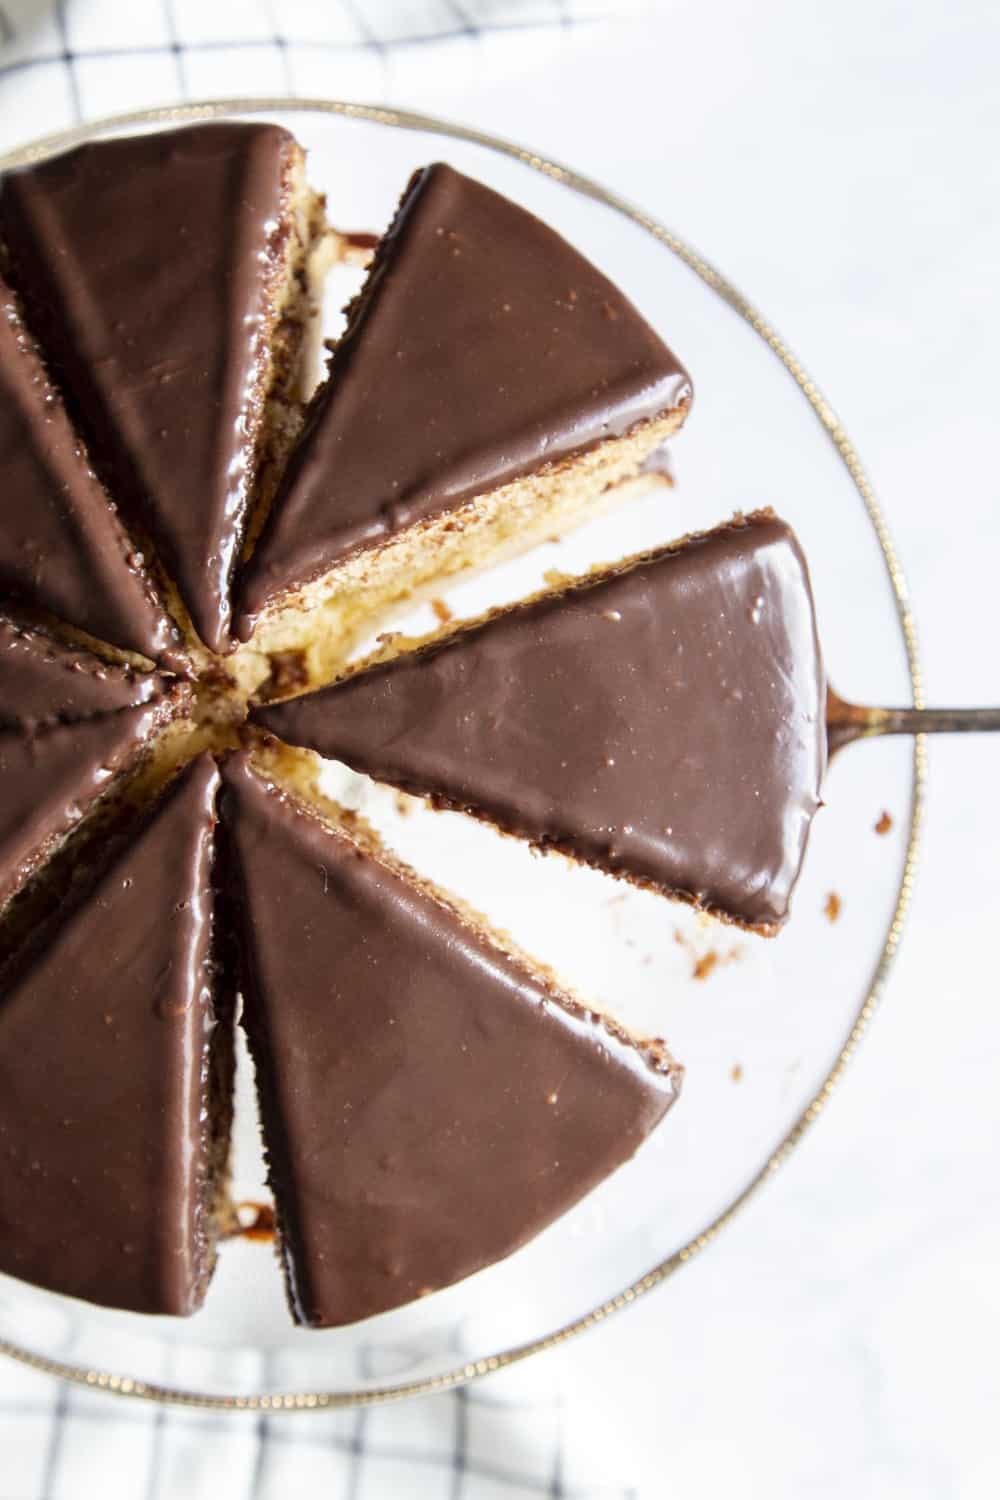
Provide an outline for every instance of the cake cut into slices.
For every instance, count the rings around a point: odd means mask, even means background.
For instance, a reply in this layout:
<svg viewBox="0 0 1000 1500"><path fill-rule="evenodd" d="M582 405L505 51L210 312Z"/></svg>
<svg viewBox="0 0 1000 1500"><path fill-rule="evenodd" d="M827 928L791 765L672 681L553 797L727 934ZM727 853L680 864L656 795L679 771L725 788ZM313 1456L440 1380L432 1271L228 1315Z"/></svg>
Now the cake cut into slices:
<svg viewBox="0 0 1000 1500"><path fill-rule="evenodd" d="M0 617L0 911L97 802L107 797L118 779L140 763L158 730L188 705L188 684L169 685L157 675L106 664L91 654L65 647L36 630L19 627Z"/></svg>
<svg viewBox="0 0 1000 1500"><path fill-rule="evenodd" d="M84 901L20 963L0 998L0 1271L41 1287L111 1307L147 1313L187 1315L200 1304L213 1267L215 1202L225 1182L232 1017L213 1003L211 872L217 770L207 756L183 773L157 807L149 823L99 879Z"/></svg>
<svg viewBox="0 0 1000 1500"><path fill-rule="evenodd" d="M234 918L243 952L244 1021L256 1068L262 1120L291 1307L297 1322L315 1326L343 1325L382 1312L461 1279L521 1246L628 1158L660 1120L678 1093L680 1071L660 1041L637 1042L569 997L546 975L376 846L373 834L336 828L270 782L240 753L224 765L223 818L232 860Z"/></svg>
<svg viewBox="0 0 1000 1500"><path fill-rule="evenodd" d="M820 793L826 758L825 685L806 564L792 531L771 513L761 512L502 612L309 696L258 710L255 721L281 738L446 806L475 814L535 843L673 895L768 934L784 922Z"/></svg>
<svg viewBox="0 0 1000 1500"><path fill-rule="evenodd" d="M204 644L216 652L228 648L229 584L256 494L258 475L272 476L288 439L288 405L296 395L298 350L308 302L306 263L321 215L319 202L303 182L303 153L289 133L273 125L229 123L95 142L5 176L0 191L0 223L11 279L74 416L79 417L97 469L130 522L150 537Z"/></svg>
<svg viewBox="0 0 1000 1500"><path fill-rule="evenodd" d="M609 488L638 473L646 457L682 424L691 399L691 382L682 365L619 290L555 232L522 208L440 162L415 173L380 247L331 360L328 379L314 397L262 535L238 586L236 631L246 641L258 617L277 643L285 640L273 613L290 606L290 639L301 607L355 592L371 615L429 582L526 546L582 519Z"/></svg>
<svg viewBox="0 0 1000 1500"><path fill-rule="evenodd" d="M0 598L52 614L78 631L149 660L160 660L179 646L178 631L159 604L141 558L121 526L111 502L94 475L8 287L0 279L0 461L5 495L0 513Z"/></svg>

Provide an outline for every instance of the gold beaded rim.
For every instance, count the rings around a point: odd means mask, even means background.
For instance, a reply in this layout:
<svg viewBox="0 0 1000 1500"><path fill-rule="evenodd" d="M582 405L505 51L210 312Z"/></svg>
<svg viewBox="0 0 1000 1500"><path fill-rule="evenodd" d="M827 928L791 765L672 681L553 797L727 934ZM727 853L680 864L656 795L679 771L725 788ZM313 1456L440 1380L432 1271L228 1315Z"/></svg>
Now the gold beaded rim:
<svg viewBox="0 0 1000 1500"><path fill-rule="evenodd" d="M278 1412L370 1406L450 1390L565 1343L647 1295L712 1243L789 1157L826 1106L853 1057L879 1003L901 941L914 886L925 803L927 764L925 736L917 735L913 746L913 782L904 861L892 917L867 991L836 1060L808 1104L743 1190L695 1237L616 1296L551 1333L433 1377L360 1391L284 1392L244 1395L216 1395L151 1383L125 1375L78 1366L42 1355L0 1338L0 1353L37 1371L109 1394L166 1405L220 1411ZM0 157L0 171L29 164L110 130L129 125L190 122L232 115L303 112L326 113L397 129L435 133L487 147L611 208L641 227L687 266L755 331L794 380L835 448L866 511L882 553L900 627L915 708L924 704L916 631L906 580L877 498L852 441L833 408L792 350L750 301L686 241L612 191L588 177L503 138L417 112L332 100L265 97L222 99L123 113L49 135Z"/></svg>

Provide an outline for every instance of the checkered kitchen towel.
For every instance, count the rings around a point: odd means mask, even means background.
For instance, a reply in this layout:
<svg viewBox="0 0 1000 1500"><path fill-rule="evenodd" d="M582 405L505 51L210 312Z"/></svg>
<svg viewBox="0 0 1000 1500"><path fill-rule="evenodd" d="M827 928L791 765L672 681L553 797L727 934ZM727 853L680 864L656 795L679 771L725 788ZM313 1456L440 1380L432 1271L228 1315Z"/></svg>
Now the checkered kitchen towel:
<svg viewBox="0 0 1000 1500"><path fill-rule="evenodd" d="M395 89L417 65L422 79L460 68L469 80L470 107L474 101L475 76L501 58L515 59L524 45L552 48L554 65L563 29L625 18L649 7L629 0L0 0L0 150L83 119L181 99L246 95L336 96L375 102L406 102Z"/></svg>
<svg viewBox="0 0 1000 1500"><path fill-rule="evenodd" d="M345 1500L508 1500L517 1496L623 1497L629 1494L605 1445L598 1455L585 1437L588 1422L521 1370L463 1391L378 1409L261 1417L156 1408L59 1383L0 1360L0 1500L200 1500L288 1500L322 1495ZM419 72L423 100L434 77L466 77L473 117L476 78L507 69L516 85L519 49L551 49L554 69L569 26L599 25L646 8L616 0L0 0L0 150L91 117L185 99L259 94L346 97L368 102L411 102L410 80Z"/></svg>

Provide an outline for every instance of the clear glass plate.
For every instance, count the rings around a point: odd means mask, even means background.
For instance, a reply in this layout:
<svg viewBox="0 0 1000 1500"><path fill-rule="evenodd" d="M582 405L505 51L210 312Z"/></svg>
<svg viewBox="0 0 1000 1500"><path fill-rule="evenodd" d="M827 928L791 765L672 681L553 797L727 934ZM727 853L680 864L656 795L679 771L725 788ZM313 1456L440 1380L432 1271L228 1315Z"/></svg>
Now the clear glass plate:
<svg viewBox="0 0 1000 1500"><path fill-rule="evenodd" d="M683 1097L667 1122L627 1166L524 1250L452 1288L352 1328L309 1333L291 1326L271 1247L242 1240L226 1243L205 1308L186 1322L107 1312L0 1277L0 1351L77 1381L134 1397L255 1410L349 1404L441 1389L513 1362L587 1328L660 1284L711 1241L781 1163L825 1105L872 1011L901 935L915 857L923 781L921 743L890 739L847 750L834 762L787 932L771 943L713 925L680 906L529 850L457 815L434 813L333 768L330 782L372 816L405 858L468 898L597 1002L633 1025L663 1035L688 1069ZM576 572L767 503L796 526L809 557L830 678L854 702L920 701L913 628L900 573L870 488L839 419L786 346L725 279L676 236L595 184L518 147L425 117L340 103L252 99L135 114L39 142L0 164L21 163L95 135L207 118L259 115L288 125L308 149L310 179L327 194L330 218L344 230L384 227L413 167L442 157L512 197L551 223L622 286L693 371L697 397L689 424L673 445L676 487L651 486L615 513L443 596L458 617L532 590L548 569ZM235 1196L266 1198L249 1068L243 1056L235 1145ZM330 331L361 272L337 272L328 303ZM894 820L887 837L873 831L883 808ZM838 921L827 915L831 892L843 902ZM433 623L418 611L406 623Z"/></svg>

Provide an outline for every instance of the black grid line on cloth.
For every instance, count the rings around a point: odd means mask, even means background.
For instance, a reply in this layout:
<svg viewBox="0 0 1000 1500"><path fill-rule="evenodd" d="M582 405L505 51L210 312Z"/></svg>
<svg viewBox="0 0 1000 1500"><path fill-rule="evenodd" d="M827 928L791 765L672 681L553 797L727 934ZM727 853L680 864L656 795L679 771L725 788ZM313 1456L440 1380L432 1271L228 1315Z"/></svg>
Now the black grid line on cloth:
<svg viewBox="0 0 1000 1500"><path fill-rule="evenodd" d="M351 41L292 35L280 26L280 11L272 0L262 0L273 34L189 40L183 36L172 0L159 0L166 40L75 47L70 43L67 13L70 0L53 0L52 13L61 48L7 59L2 55L18 41L20 30L7 11L0 7L0 78L62 64L66 72L75 122L83 118L78 71L79 63L123 60L140 57L173 56L180 98L190 97L185 61L186 55L272 50L280 61L286 88L294 95L291 53L325 53L333 57L368 52L383 61L393 51L437 45L458 40L476 40L490 34L530 33L621 18L614 6L574 13L573 0L554 0L550 13L519 18L512 12L497 17L465 0L439 0L438 23L427 29L386 37L373 25L364 0L336 0L336 8L351 21L359 39Z"/></svg>
<svg viewBox="0 0 1000 1500"><path fill-rule="evenodd" d="M267 1414L262 1413L257 1416L254 1423L255 1446L252 1475L247 1490L247 1500L260 1500L266 1477L270 1432L270 1423ZM262 1383L265 1389L270 1388L272 1371L270 1358L265 1356L261 1371Z"/></svg>
<svg viewBox="0 0 1000 1500"><path fill-rule="evenodd" d="M145 1500L157 1500L160 1489L161 1462L167 1419L167 1410L158 1406L154 1416L150 1441Z"/></svg>
<svg viewBox="0 0 1000 1500"><path fill-rule="evenodd" d="M186 100L189 96L184 58L185 49L180 39L175 13L174 0L161 0L164 18L169 39L169 46L175 60L178 90L182 98Z"/></svg>
<svg viewBox="0 0 1000 1500"><path fill-rule="evenodd" d="M274 0L262 0L274 33L274 43L280 55L282 74L285 89L290 95L295 92L294 78L292 73L288 39L283 33L279 24L278 14ZM172 0L166 0L166 3L172 3Z"/></svg>
<svg viewBox="0 0 1000 1500"><path fill-rule="evenodd" d="M66 0L56 0L55 15L60 38L63 46L62 60L66 66L70 90L73 117L75 122L81 122L82 116L79 82L76 70L76 58L69 46L69 37L66 16Z"/></svg>
<svg viewBox="0 0 1000 1500"><path fill-rule="evenodd" d="M556 1404L555 1416L556 1426L554 1438L551 1475L549 1489L550 1494L558 1500L563 1500L567 1493L564 1483L563 1440L562 1426L563 1412L562 1403L560 1399Z"/></svg>
<svg viewBox="0 0 1000 1500"><path fill-rule="evenodd" d="M356 1500L366 1458L398 1460L440 1474L455 1473L455 1454L438 1455L403 1445L370 1442L364 1434L371 1408L357 1410L355 1430L351 1437L309 1429L310 1418L297 1417L286 1425L279 1416L260 1416L256 1431L267 1433L256 1454L251 1485L244 1492L247 1500L256 1500L264 1491L266 1453L295 1446L329 1449L351 1460L344 1500ZM16 1500L51 1500L59 1478L62 1435L68 1422L119 1430L145 1424L152 1431L148 1412L107 1405L68 1412L68 1386L60 1385L55 1408L27 1401L9 1403L7 1408L28 1417L52 1411L53 1424L43 1481L31 1495L16 1496ZM635 1490L623 1487L564 1485L556 1472L545 1478L533 1478L505 1467L502 1463L466 1456L460 1472L472 1482L480 1478L528 1495L573 1500L638 1500ZM186 1430L206 1436L229 1429L229 1416L163 1411L163 1430ZM509 1410L532 1409L534 1402L511 1403ZM15 1495L0 1488L0 1500L15 1500ZM458 1403L459 1391L440 1398ZM507 1410L506 1403L483 1403ZM468 1490L459 1490L462 1500L468 1500ZM462 1393L467 1408L470 1392Z"/></svg>
<svg viewBox="0 0 1000 1500"><path fill-rule="evenodd" d="M468 1460L467 1446L468 1438L468 1392L461 1388L454 1393L455 1423L453 1461L453 1477L450 1500L462 1500Z"/></svg>
<svg viewBox="0 0 1000 1500"><path fill-rule="evenodd" d="M51 1422L43 1474L40 1486L40 1500L50 1500L58 1474L58 1470L66 1429L66 1418L69 1400L69 1387L61 1383L57 1390L55 1402L51 1410Z"/></svg>
<svg viewBox="0 0 1000 1500"><path fill-rule="evenodd" d="M365 16L364 5L364 0L357 4L355 0L342 0L343 7L354 23L363 41L363 45L375 51L381 58L384 54L385 44L371 28Z"/></svg>
<svg viewBox="0 0 1000 1500"><path fill-rule="evenodd" d="M346 1447L351 1456L351 1466L344 1500L357 1500L362 1476L362 1459L366 1452L374 1452L370 1448L366 1450L365 1443L365 1433L368 1422L368 1409L362 1406L357 1412L354 1432Z"/></svg>
<svg viewBox="0 0 1000 1500"><path fill-rule="evenodd" d="M185 55L245 51L273 51L287 54L296 50L327 53L332 56L342 56L367 51L382 57L392 51L435 45L472 35L460 29L415 35L391 44L374 41L356 44L280 37L238 39L234 41L208 40L194 43L155 43L73 49L18 59L0 63L0 82L6 75L64 64L71 82L77 121L81 119L78 86L75 71L75 64L88 61L127 60L135 57L164 56L178 53L182 60ZM553 29L553 23L544 22L509 23L492 27L490 31L504 34L530 33ZM579 25L589 24L589 20L569 23Z"/></svg>
<svg viewBox="0 0 1000 1500"><path fill-rule="evenodd" d="M460 0L445 0L446 7L455 19L458 29L464 34L471 37L478 37L481 33L481 25L466 9Z"/></svg>

